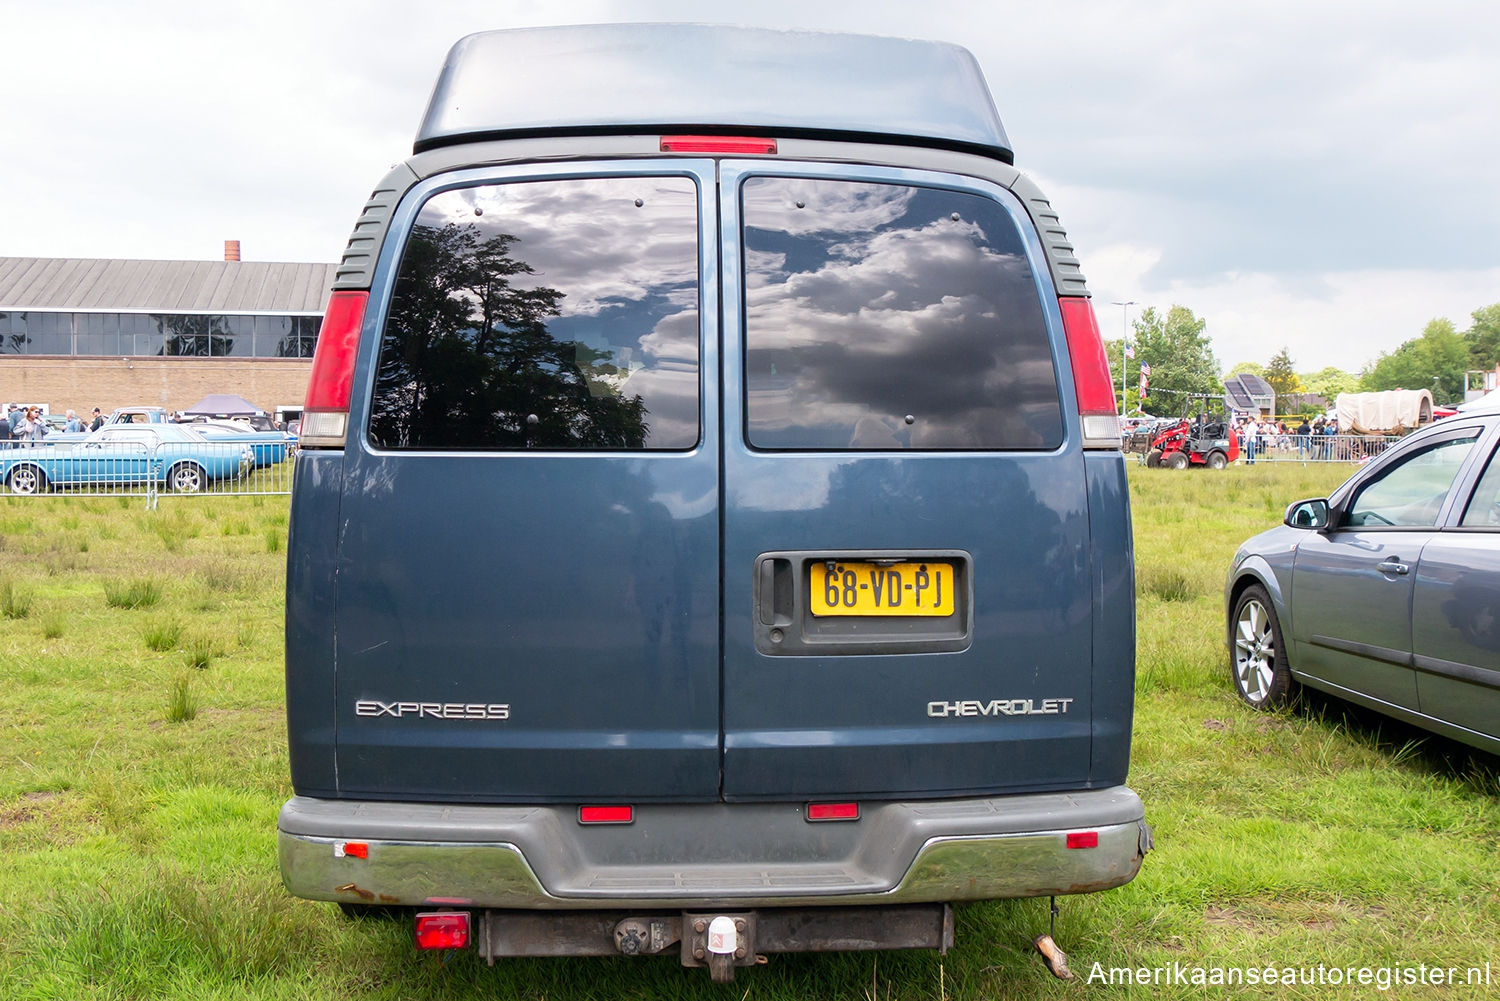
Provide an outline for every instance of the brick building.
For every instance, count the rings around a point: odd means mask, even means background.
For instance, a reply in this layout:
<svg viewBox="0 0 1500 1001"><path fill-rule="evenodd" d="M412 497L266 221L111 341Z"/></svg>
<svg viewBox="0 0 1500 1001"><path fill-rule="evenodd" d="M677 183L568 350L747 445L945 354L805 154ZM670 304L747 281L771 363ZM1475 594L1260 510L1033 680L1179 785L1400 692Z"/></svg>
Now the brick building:
<svg viewBox="0 0 1500 1001"><path fill-rule="evenodd" d="M316 337L336 265L239 261L237 242L227 240L225 261L161 261L0 257L0 403L12 400L47 404L53 412L152 404L182 410L211 393L236 393L269 412L303 403Z"/></svg>

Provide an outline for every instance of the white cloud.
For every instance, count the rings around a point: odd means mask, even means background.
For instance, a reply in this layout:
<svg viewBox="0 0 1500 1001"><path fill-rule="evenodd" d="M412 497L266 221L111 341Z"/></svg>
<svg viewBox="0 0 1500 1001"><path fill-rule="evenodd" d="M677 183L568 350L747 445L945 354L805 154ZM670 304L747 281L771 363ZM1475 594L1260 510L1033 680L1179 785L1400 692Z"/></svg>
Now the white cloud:
<svg viewBox="0 0 1500 1001"><path fill-rule="evenodd" d="M447 47L469 31L550 23L686 19L943 39L967 45L981 62L1023 168L1040 180L1070 229L1109 332L1117 328L1108 301L1181 302L1207 318L1222 363L1261 359L1285 341L1304 368L1320 362L1355 368L1413 336L1435 315L1465 326L1470 310L1500 300L1500 185L1494 182L1500 151L1500 5L1482 0L1430 0L1424 3L1270 0L1246 6L1163 0L1147 5L1084 0L1058 5L765 0L752 6L709 0L447 0L417 8L406 0L370 0L356 8L280 0L56 2L5 7L6 69L0 88L9 154L0 165L0 255L216 259L226 238L239 238L247 259L336 261L367 194L389 164L405 157Z"/></svg>

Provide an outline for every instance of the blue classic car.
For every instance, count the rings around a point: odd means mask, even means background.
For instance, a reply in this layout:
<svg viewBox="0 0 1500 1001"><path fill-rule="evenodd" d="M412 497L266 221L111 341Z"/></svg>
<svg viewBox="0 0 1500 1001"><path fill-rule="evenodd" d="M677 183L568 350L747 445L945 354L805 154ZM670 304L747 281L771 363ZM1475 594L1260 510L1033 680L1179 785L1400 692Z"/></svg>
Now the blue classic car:
<svg viewBox="0 0 1500 1001"><path fill-rule="evenodd" d="M296 437L280 430L257 430L246 422L230 420L185 421L187 426L198 432L208 441L236 443L250 447L254 455L256 468L262 468L279 463L295 451Z"/></svg>
<svg viewBox="0 0 1500 1001"><path fill-rule="evenodd" d="M170 491L189 493L207 489L214 481L240 477L254 468L255 455L249 446L208 441L196 431L170 424L106 426L78 441L59 443L18 443L0 452L0 479L13 494L39 494L52 488L97 485L113 486L157 482Z"/></svg>
<svg viewBox="0 0 1500 1001"><path fill-rule="evenodd" d="M1287 509L1284 525L1251 538L1239 548L1228 576L1226 602L1231 674L1239 696L1254 707L1274 707L1290 701L1302 683L1494 753L1500 753L1500 452L1500 414L1458 414L1418 431L1370 462L1330 496L1296 502Z"/></svg>

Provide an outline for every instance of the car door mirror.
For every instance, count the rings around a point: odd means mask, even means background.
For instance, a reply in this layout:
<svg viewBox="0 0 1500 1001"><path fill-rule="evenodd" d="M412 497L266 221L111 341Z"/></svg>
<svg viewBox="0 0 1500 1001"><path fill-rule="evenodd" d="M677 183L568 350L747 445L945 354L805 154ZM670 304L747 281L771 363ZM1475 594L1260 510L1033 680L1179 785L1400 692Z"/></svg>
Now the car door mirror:
<svg viewBox="0 0 1500 1001"><path fill-rule="evenodd" d="M1322 498L1297 501L1287 507L1283 523L1289 527L1318 530L1328 527L1330 520L1330 508L1327 500Z"/></svg>

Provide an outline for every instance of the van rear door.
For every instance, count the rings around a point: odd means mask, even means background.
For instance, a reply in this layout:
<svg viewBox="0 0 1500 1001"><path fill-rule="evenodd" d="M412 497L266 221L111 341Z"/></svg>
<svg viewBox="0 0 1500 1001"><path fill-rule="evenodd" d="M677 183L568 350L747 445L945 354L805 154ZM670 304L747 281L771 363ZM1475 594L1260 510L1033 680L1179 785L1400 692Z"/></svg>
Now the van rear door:
<svg viewBox="0 0 1500 1001"><path fill-rule="evenodd" d="M484 801L714 800L719 786L719 466L716 238L700 220L712 216L713 164L707 160L548 167L496 168L432 177L409 191L393 216L391 231L369 303L382 336L362 342L356 385L374 388L362 401L356 392L346 456L337 583L337 775L341 796Z"/></svg>
<svg viewBox="0 0 1500 1001"><path fill-rule="evenodd" d="M1088 507L1083 455L1061 399L1073 399L1057 304L1038 240L1020 203L1000 187L946 174L821 165L741 163L722 164L723 278L725 309L724 604L724 797L730 800L838 796L937 796L1080 786L1089 776L1092 650Z"/></svg>

